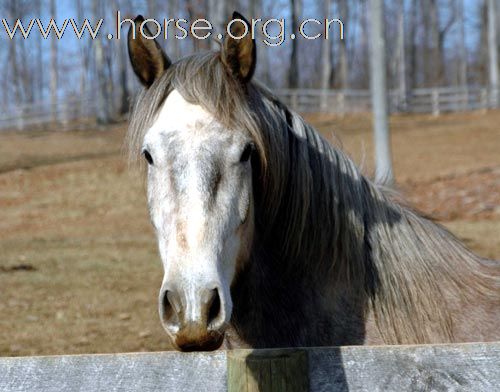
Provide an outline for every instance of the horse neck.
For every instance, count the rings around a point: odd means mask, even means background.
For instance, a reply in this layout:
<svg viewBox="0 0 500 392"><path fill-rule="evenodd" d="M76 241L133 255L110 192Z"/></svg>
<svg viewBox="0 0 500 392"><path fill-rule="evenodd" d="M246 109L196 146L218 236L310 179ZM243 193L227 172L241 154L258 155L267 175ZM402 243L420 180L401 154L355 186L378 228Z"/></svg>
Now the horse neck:
<svg viewBox="0 0 500 392"><path fill-rule="evenodd" d="M260 262L273 264L274 274L280 273L283 280L294 281L297 288L306 285L343 285L342 291L349 293L355 302L369 303L383 338L388 343L420 343L434 341L452 341L453 335L450 315L443 300L445 292L451 292L458 297L490 290L493 285L485 284L479 268L478 258L466 249L445 230L395 201L386 191L361 175L352 161L341 151L333 148L297 116L293 115L293 132L289 131L287 143L279 145L289 153L281 163L279 174L287 173L287 179L279 178L269 188L278 191L265 207L274 213L271 220L262 205L257 220L265 252L275 257L261 258Z"/></svg>
<svg viewBox="0 0 500 392"><path fill-rule="evenodd" d="M362 275L364 267L362 261L364 257L365 209L370 200L367 198L369 183L360 173L355 164L340 150L334 148L296 114L287 112L287 124L272 128L275 133L277 128L284 134L270 149L271 158L280 157L274 161L268 181L260 185L258 192L263 194L257 209L258 235L266 245L266 252L278 255L275 260L282 264L282 268L294 271L303 270L317 276L323 276L327 273L343 278L343 273L348 273L350 278Z"/></svg>

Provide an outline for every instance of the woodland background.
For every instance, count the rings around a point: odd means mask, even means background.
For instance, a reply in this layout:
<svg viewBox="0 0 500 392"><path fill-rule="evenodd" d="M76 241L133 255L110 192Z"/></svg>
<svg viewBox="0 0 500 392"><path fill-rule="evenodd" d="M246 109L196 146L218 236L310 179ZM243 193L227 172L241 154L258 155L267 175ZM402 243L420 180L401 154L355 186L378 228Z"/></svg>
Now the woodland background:
<svg viewBox="0 0 500 392"><path fill-rule="evenodd" d="M29 39L25 40L18 34L12 41L0 25L0 61L3 71L0 75L0 102L4 111L22 104L50 102L55 106L69 97L78 97L98 102L100 120L105 123L119 118L128 111L131 97L139 87L128 64L125 39L107 39L107 33L115 31L115 13L119 9L123 17L133 17L139 13L161 21L165 18L207 18L215 25L223 23L237 9L248 18L286 18L288 24L296 32L298 23L306 18L340 18L344 24L344 40L339 39L338 26L330 40L289 39L277 47L269 47L259 42L257 77L271 88L340 89L344 90L369 89L369 63L370 13L368 0L278 0L259 0L255 1L235 0L173 0L169 1L93 0L60 1L27 0L1 0L0 16L8 21L11 27L17 17L27 26L31 18L39 18L46 25L50 17L54 17L60 27L65 18L74 18L80 25L86 17L95 25L98 18L105 19L98 39L92 40L88 35L78 40L69 26L62 40L55 39L55 34L44 40L35 28ZM488 43L488 20L489 4L498 0L385 0L385 21L388 87L406 93L416 88L454 86L487 86L491 81L488 64L491 48ZM188 37L184 40L170 39L162 42L170 57L175 59L198 50L208 49L213 43ZM500 20L500 5L496 4L495 19ZM494 45L498 52L498 41Z"/></svg>

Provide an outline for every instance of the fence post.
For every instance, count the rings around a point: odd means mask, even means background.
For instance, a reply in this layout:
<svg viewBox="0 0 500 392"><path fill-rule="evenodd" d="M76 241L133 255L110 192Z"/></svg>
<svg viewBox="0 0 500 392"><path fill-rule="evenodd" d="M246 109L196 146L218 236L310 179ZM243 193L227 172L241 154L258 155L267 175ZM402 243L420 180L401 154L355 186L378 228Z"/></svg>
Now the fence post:
<svg viewBox="0 0 500 392"><path fill-rule="evenodd" d="M406 90L399 90L398 93L397 97L399 98L399 103L395 105L394 104L395 108L394 108L396 112L406 112L407 110L407 102L408 94Z"/></svg>
<svg viewBox="0 0 500 392"><path fill-rule="evenodd" d="M434 116L438 116L440 115L439 96L439 91L438 89L434 89L432 92L432 113Z"/></svg>
<svg viewBox="0 0 500 392"><path fill-rule="evenodd" d="M61 109L61 115L60 119L61 127L63 130L67 130L70 120L69 121L71 106L69 103L65 102L60 109Z"/></svg>
<svg viewBox="0 0 500 392"><path fill-rule="evenodd" d="M462 109L462 111L466 111L469 110L470 101L469 94L469 89L467 85L465 87L465 97Z"/></svg>
<svg viewBox="0 0 500 392"><path fill-rule="evenodd" d="M305 350L284 349L280 350L261 350L257 351L249 350L245 350L229 351L227 355L228 376L228 392L305 392L309 390L309 378L308 355Z"/></svg>
<svg viewBox="0 0 500 392"><path fill-rule="evenodd" d="M298 90L296 89L292 90L291 91L291 97L290 95L291 101L291 105L293 110L298 111Z"/></svg>
<svg viewBox="0 0 500 392"><path fill-rule="evenodd" d="M321 93L321 97L320 98L321 102L320 106L321 110L321 112L328 112L328 108L329 94L330 90L326 89L323 89Z"/></svg>
<svg viewBox="0 0 500 392"><path fill-rule="evenodd" d="M345 95L344 90L340 90L337 95L337 97L338 111L341 117L344 117L345 113Z"/></svg>
<svg viewBox="0 0 500 392"><path fill-rule="evenodd" d="M498 85L496 86L492 86L491 89L491 96L489 108L493 109L497 109L498 108L499 94L499 89Z"/></svg>
<svg viewBox="0 0 500 392"><path fill-rule="evenodd" d="M23 130L24 126L24 106L21 106L19 111L19 115L17 119L16 124L17 130Z"/></svg>
<svg viewBox="0 0 500 392"><path fill-rule="evenodd" d="M483 113L486 113L488 106L488 92L486 88L482 88L480 92L480 108L482 109Z"/></svg>

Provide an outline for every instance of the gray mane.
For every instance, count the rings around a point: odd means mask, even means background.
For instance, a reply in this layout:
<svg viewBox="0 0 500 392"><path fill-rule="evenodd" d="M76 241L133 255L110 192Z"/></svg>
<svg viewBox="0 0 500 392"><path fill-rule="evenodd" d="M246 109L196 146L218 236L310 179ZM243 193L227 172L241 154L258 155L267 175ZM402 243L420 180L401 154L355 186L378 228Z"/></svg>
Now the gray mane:
<svg viewBox="0 0 500 392"><path fill-rule="evenodd" d="M243 88L228 75L221 63L218 53L209 52L188 57L176 62L148 89L141 93L134 108L127 139L130 156L134 160L139 156L142 139L169 92L175 89L188 101L202 106L225 125L247 129L253 137L258 150L258 158L254 163L254 192L256 203L256 226L254 263L276 263L284 274L300 274L340 283L359 296L367 299L369 311L373 312L379 330L386 343L426 343L439 332L439 340L444 342L453 340L453 327L450 315L442 304L446 297L456 296L465 300L478 295L498 300L499 280L498 266L488 265L467 249L445 229L403 204L395 194L365 177L350 158L341 150L332 146L296 113L290 110L260 84L254 82Z"/></svg>

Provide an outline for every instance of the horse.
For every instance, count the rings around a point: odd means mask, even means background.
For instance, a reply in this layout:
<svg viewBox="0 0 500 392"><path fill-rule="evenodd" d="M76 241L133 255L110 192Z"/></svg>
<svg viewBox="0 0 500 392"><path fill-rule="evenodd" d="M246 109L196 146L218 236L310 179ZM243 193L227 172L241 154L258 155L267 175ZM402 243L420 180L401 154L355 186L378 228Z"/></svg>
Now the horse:
<svg viewBox="0 0 500 392"><path fill-rule="evenodd" d="M219 50L196 53L173 63L155 40L133 35L131 26L128 39L129 56L133 70L144 87L133 106L126 143L131 158L145 168L148 207L164 271L158 302L160 320L175 350L200 351L223 349L392 344L416 344L500 340L500 263L476 256L445 228L412 208L390 187L367 178L343 150L331 144L261 84L252 79L256 63L256 43L248 34L240 39L225 37ZM241 37L247 22L240 14L233 14L232 36ZM140 15L134 21L137 31L145 21ZM144 24L145 35L151 34Z"/></svg>

